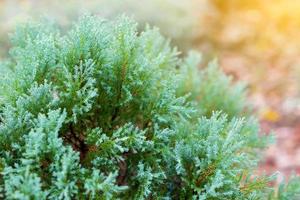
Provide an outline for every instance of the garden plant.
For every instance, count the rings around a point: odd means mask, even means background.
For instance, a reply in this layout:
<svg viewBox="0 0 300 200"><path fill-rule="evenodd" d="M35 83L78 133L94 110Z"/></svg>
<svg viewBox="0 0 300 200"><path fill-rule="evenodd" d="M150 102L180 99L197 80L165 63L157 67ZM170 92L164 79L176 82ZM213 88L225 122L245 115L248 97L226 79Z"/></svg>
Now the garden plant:
<svg viewBox="0 0 300 200"><path fill-rule="evenodd" d="M219 69L215 60L206 67L199 70L200 54L191 51L186 57L179 54L176 48L170 47L168 40L161 36L156 28L146 27L144 31L137 31L137 24L132 20L124 16L113 20L106 20L88 15L80 18L68 32L62 32L54 24L47 22L28 23L19 26L11 37L12 46L9 61L1 63L0 93L0 199L108 199L230 199L278 199L282 200L299 199L300 183L296 177L276 189L270 187L274 176L257 176L254 172L259 160L257 154L268 145L269 137L259 135L259 127L246 100L245 86L241 84L236 84Z"/></svg>

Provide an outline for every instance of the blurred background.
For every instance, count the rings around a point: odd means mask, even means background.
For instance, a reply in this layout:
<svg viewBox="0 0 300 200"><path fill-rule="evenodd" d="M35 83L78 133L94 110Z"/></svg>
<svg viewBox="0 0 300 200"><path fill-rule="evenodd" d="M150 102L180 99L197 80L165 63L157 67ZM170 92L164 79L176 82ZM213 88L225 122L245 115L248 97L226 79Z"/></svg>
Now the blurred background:
<svg viewBox="0 0 300 200"><path fill-rule="evenodd" d="M5 59L10 45L9 40L9 35L18 23L43 17L56 21L62 29L66 29L83 13L92 13L108 18L114 17L124 13L136 19L142 29L146 23L159 27L163 35L171 39L173 44L177 46L185 55L189 49L195 49L201 51L203 55L204 64L213 58L217 58L223 70L237 81L244 81L248 83L249 91L249 101L254 107L258 114L262 127L263 132L273 131L278 142L266 150L265 161L261 163L260 170L269 172L274 171L279 171L283 174L288 175L293 171L300 173L300 36L300 0L183 0L91 0L87 1L81 0L0 0L0 59Z"/></svg>

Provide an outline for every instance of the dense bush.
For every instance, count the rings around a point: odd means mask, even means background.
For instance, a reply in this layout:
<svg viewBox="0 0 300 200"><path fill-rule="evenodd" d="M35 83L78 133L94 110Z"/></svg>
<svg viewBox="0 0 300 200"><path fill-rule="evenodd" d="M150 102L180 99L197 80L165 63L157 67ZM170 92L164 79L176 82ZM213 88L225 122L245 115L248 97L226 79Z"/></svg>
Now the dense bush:
<svg viewBox="0 0 300 200"><path fill-rule="evenodd" d="M259 137L257 124L250 116L244 103L244 90L239 86L233 86L230 80L213 65L201 72L197 72L198 57L193 53L188 58L180 59L176 50L170 47L168 42L155 29L149 28L138 34L135 22L125 17L112 21L107 21L86 15L64 36L54 26L46 23L28 24L19 27L12 37L11 61L2 65L0 100L1 121L0 128L0 194L3 199L267 199L289 199L296 198L297 180L282 188L272 196L272 189L268 187L271 177L254 177L252 172L257 162L256 151L265 145L265 138Z"/></svg>

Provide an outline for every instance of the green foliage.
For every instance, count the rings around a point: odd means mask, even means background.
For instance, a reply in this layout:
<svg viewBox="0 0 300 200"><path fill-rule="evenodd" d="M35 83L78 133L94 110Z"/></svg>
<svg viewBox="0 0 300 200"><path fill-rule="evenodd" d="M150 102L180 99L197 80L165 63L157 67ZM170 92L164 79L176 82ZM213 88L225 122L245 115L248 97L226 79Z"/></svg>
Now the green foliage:
<svg viewBox="0 0 300 200"><path fill-rule="evenodd" d="M299 177L293 176L292 176L289 181L289 182L286 183L282 182L279 186L278 190L277 191L272 193L269 198L271 200L277 199L280 200L299 199L300 197L300 181Z"/></svg>
<svg viewBox="0 0 300 200"><path fill-rule="evenodd" d="M137 33L137 24L124 16L113 21L102 20L96 17L85 16L76 23L70 31L63 35L54 26L43 23L24 25L18 28L12 38L14 46L11 50L11 63L3 65L2 69L0 97L1 101L0 108L1 117L0 130L0 195L6 199L206 199L263 199L270 195L268 185L270 177L249 178L257 162L255 151L265 145L263 138L258 136L258 129L253 118L240 118L245 107L243 90L238 87L232 87L231 81L214 66L210 67L199 73L195 71L198 63L197 55L181 60L178 56L178 52L154 29L148 27L145 31ZM291 194L292 186L286 186L287 198ZM212 112L215 110L223 110L223 112Z"/></svg>
<svg viewBox="0 0 300 200"><path fill-rule="evenodd" d="M235 116L240 116L249 112L249 106L246 100L246 94L245 85L241 83L233 83L230 77L226 76L219 68L216 60L209 63L210 64L201 71L197 68L202 58L198 54L194 52L190 52L186 59L183 62L183 67L181 67L180 72L183 78L182 78L180 86L181 86L178 90L179 95L187 93L191 93L190 100L196 101L200 110L202 115L211 116L212 111L221 110L223 111L231 118Z"/></svg>

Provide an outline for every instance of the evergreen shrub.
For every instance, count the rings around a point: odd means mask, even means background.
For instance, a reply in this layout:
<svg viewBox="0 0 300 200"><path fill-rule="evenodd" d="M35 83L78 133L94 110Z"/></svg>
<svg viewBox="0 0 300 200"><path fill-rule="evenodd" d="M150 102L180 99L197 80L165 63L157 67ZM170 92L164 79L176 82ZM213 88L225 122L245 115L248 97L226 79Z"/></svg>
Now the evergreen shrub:
<svg viewBox="0 0 300 200"><path fill-rule="evenodd" d="M142 32L137 31L137 24L129 18L123 17L110 21L91 16L84 16L66 33L62 34L54 24L42 22L21 25L12 36L11 61L1 64L0 92L0 198L7 199L147 199L296 199L299 183L296 179L275 192L269 185L273 177L252 175L258 161L256 153L267 144L267 139L258 135L259 127L245 105L245 90L241 86L233 84L214 64L199 72L197 68L199 56L193 52L186 58L181 58L176 48L171 48L168 41L162 37L157 29L148 27Z"/></svg>

